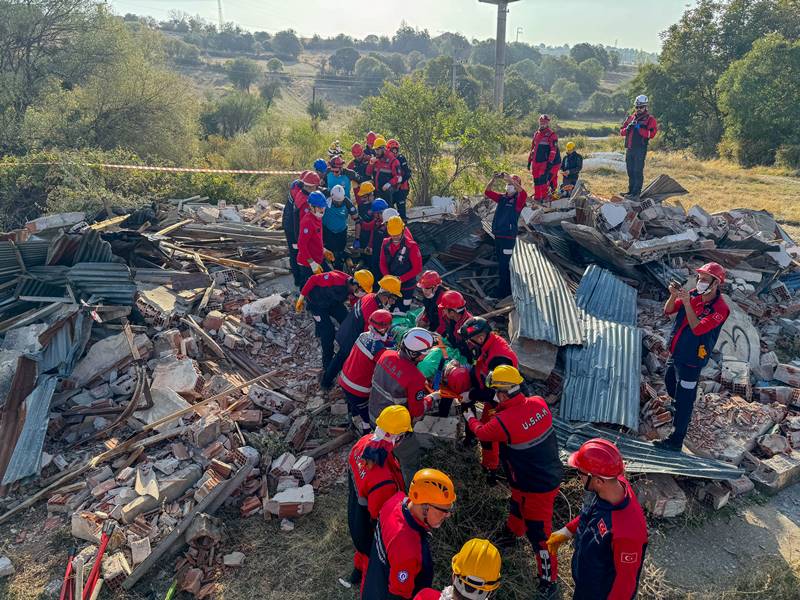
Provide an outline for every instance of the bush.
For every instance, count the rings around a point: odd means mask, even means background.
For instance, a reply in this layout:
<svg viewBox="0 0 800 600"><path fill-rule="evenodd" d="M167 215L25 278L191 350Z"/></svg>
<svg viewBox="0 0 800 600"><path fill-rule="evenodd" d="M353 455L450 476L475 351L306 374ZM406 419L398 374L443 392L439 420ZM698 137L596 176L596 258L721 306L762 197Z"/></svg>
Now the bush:
<svg viewBox="0 0 800 600"><path fill-rule="evenodd" d="M796 144L792 145L781 145L776 152L775 159L775 165L791 169L800 170L800 144Z"/></svg>

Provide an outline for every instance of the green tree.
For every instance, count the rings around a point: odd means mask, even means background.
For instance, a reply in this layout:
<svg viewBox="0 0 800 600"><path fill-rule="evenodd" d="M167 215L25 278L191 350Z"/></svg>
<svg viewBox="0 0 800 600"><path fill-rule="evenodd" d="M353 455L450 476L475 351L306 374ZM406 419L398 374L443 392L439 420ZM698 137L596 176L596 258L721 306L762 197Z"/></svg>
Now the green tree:
<svg viewBox="0 0 800 600"><path fill-rule="evenodd" d="M615 51L611 51L609 54L609 70L615 71L619 68L620 62L620 56L619 52Z"/></svg>
<svg viewBox="0 0 800 600"><path fill-rule="evenodd" d="M771 34L754 43L752 48L743 58L732 63L723 75L718 84L720 107L724 114L725 131L722 144L732 148L732 155L744 165L769 164L774 162L777 149L783 146L800 146L800 45L800 41L791 42L778 34Z"/></svg>
<svg viewBox="0 0 800 600"><path fill-rule="evenodd" d="M386 79L392 77L392 72L390 68L382 62L371 56L362 56L357 62L355 68L355 75L358 79L362 80L361 84L364 92L368 94L377 92L381 87Z"/></svg>
<svg viewBox="0 0 800 600"><path fill-rule="evenodd" d="M428 30L426 29L421 30L413 28L403 21L398 29L392 39L392 49L396 52L407 54L415 50L420 52L425 55L429 55L433 54L433 45Z"/></svg>
<svg viewBox="0 0 800 600"><path fill-rule="evenodd" d="M421 78L405 78L398 84L387 84L378 96L366 99L363 104L363 125L371 127L402 140L405 154L416 176L411 180L416 204L427 204L433 194L446 195L459 180L475 169L487 165L488 160L496 153L507 125L504 118L491 111L483 110L470 111L464 101L443 87L430 87ZM445 174L437 178L437 172Z"/></svg>
<svg viewBox="0 0 800 600"><path fill-rule="evenodd" d="M584 96L588 96L598 89L600 81L604 74L603 66L597 58L590 58L585 60L578 65L578 69L575 74L574 81L580 86L581 92Z"/></svg>
<svg viewBox="0 0 800 600"><path fill-rule="evenodd" d="M293 30L285 30L275 34L271 43L273 50L280 56L295 61L303 49L302 44Z"/></svg>
<svg viewBox="0 0 800 600"><path fill-rule="evenodd" d="M569 55L575 62L579 64L590 58L596 58L595 48L591 44L585 43L579 43L570 48Z"/></svg>
<svg viewBox="0 0 800 600"><path fill-rule="evenodd" d="M565 107L571 111L576 110L580 104L583 97L579 85L564 78L559 78L554 82L550 91L553 96Z"/></svg>
<svg viewBox="0 0 800 600"><path fill-rule="evenodd" d="M542 94L542 90L519 75L515 71L511 75L506 78L504 88L504 111L506 115L517 117L523 117L533 112L540 101Z"/></svg>
<svg viewBox="0 0 800 600"><path fill-rule="evenodd" d="M264 103L267 110L272 107L275 101L281 98L283 85L282 81L277 77L269 77L259 86L259 94Z"/></svg>
<svg viewBox="0 0 800 600"><path fill-rule="evenodd" d="M280 59L272 57L267 63L267 68L268 72L273 73L279 73L283 71L284 67L283 63Z"/></svg>
<svg viewBox="0 0 800 600"><path fill-rule="evenodd" d="M416 69L422 65L425 61L425 56L421 52L417 51L411 51L407 56L406 63L407 61L408 70L412 71Z"/></svg>
<svg viewBox="0 0 800 600"><path fill-rule="evenodd" d="M321 99L317 99L308 103L306 110L307 114L311 117L312 125L312 129L316 132L318 131L319 123L328 119L329 117L329 112L325 102Z"/></svg>
<svg viewBox="0 0 800 600"><path fill-rule="evenodd" d="M563 56L556 57L556 56L547 55L542 58L540 66L541 74L541 79L537 82L544 90L549 90L557 79L561 78L570 81L574 81L578 72L578 66L574 60L569 57Z"/></svg>
<svg viewBox="0 0 800 600"><path fill-rule="evenodd" d="M588 98L586 105L586 110L590 113L596 115L606 115L613 114L613 104L611 95L602 92L596 91Z"/></svg>
<svg viewBox="0 0 800 600"><path fill-rule="evenodd" d="M341 72L351 76L355 70L355 66L361 55L355 48L349 47L337 49L328 59L328 63L335 72Z"/></svg>
<svg viewBox="0 0 800 600"><path fill-rule="evenodd" d="M524 79L531 83L538 82L541 78L541 71L539 65L531 59L524 59L524 60L511 64L508 70L508 74L515 73Z"/></svg>
<svg viewBox="0 0 800 600"><path fill-rule="evenodd" d="M494 90L494 70L491 68L481 64L475 64L466 66L468 74L479 82L484 90Z"/></svg>
<svg viewBox="0 0 800 600"><path fill-rule="evenodd" d="M257 96L242 92L233 92L208 106L201 117L201 121L207 134L219 134L226 138L230 138L250 130L264 113L266 109L265 105Z"/></svg>
<svg viewBox="0 0 800 600"><path fill-rule="evenodd" d="M237 58L224 64L229 80L239 89L245 91L249 91L250 87L259 80L262 74L262 68L256 61L245 58Z"/></svg>

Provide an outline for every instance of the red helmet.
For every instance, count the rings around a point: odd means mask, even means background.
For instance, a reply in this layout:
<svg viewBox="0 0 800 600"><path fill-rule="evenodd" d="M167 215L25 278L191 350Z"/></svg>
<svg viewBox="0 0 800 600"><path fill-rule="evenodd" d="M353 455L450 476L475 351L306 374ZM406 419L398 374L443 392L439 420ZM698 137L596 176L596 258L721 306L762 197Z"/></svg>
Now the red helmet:
<svg viewBox="0 0 800 600"><path fill-rule="evenodd" d="M518 175L514 175L510 178L514 181L519 185L522 185L522 181L520 177Z"/></svg>
<svg viewBox="0 0 800 600"><path fill-rule="evenodd" d="M354 158L358 158L362 156L364 152L362 145L358 143L354 143L351 148L351 154L352 154Z"/></svg>
<svg viewBox="0 0 800 600"><path fill-rule="evenodd" d="M395 149L399 150L400 146L399 142L395 139L389 139L386 143L386 145L387 149L391 150L395 150Z"/></svg>
<svg viewBox="0 0 800 600"><path fill-rule="evenodd" d="M624 470L623 458L616 445L609 441L601 438L595 438L587 441L575 452L571 454L568 460L568 465L584 473L609 479L622 475Z"/></svg>
<svg viewBox="0 0 800 600"><path fill-rule="evenodd" d="M330 165L333 167L342 167L344 164L344 160L340 157L342 156L334 156L330 161Z"/></svg>
<svg viewBox="0 0 800 600"><path fill-rule="evenodd" d="M452 392L459 395L471 389L472 385L470 374L470 370L466 367L462 366L457 366L446 373L446 387Z"/></svg>
<svg viewBox="0 0 800 600"><path fill-rule="evenodd" d="M551 120L550 119L549 115L545 114L541 114L538 119L540 123L544 122L548 122Z"/></svg>
<svg viewBox="0 0 800 600"><path fill-rule="evenodd" d="M380 309L373 312L370 316L369 323L379 331L386 331L392 324L392 316L390 312L384 309Z"/></svg>
<svg viewBox="0 0 800 600"><path fill-rule="evenodd" d="M367 134L366 139L366 143L368 146L372 146L377 138L377 134L375 132L371 131Z"/></svg>
<svg viewBox="0 0 800 600"><path fill-rule="evenodd" d="M443 282L439 274L435 271L431 270L426 270L428 271L423 272L418 282L417 286L421 288L434 288L438 286Z"/></svg>
<svg viewBox="0 0 800 600"><path fill-rule="evenodd" d="M321 180L319 175L315 172L311 171L306 171L301 177L301 182L305 185L314 186L318 186Z"/></svg>
<svg viewBox="0 0 800 600"><path fill-rule="evenodd" d="M704 273L709 275L715 278L720 284L724 283L726 274L725 269L719 264L715 262L710 262L696 269L696 273Z"/></svg>
<svg viewBox="0 0 800 600"><path fill-rule="evenodd" d="M443 293L440 299L438 306L439 308L455 310L463 310L466 305L465 299L460 292L450 290Z"/></svg>

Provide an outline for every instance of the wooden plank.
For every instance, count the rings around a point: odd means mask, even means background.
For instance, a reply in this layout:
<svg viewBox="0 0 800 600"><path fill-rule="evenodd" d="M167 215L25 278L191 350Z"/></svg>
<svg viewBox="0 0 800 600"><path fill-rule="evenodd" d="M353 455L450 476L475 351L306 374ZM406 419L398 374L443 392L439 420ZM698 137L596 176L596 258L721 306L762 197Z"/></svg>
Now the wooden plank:
<svg viewBox="0 0 800 600"><path fill-rule="evenodd" d="M187 315L187 318L182 318L181 321L192 329L200 336L203 341L212 351L216 355L220 358L226 358L226 354L211 336L207 333L196 323L191 315Z"/></svg>
<svg viewBox="0 0 800 600"><path fill-rule="evenodd" d="M168 226L156 232L155 236L164 236L186 225L194 222L194 219L186 219Z"/></svg>
<svg viewBox="0 0 800 600"><path fill-rule="evenodd" d="M354 438L352 431L347 431L339 436L307 452L302 453L316 459L322 457L352 441Z"/></svg>
<svg viewBox="0 0 800 600"><path fill-rule="evenodd" d="M90 224L89 229L97 231L102 230L107 228L118 224L126 220L130 215L129 213L124 215L118 216L107 219L91 225Z"/></svg>

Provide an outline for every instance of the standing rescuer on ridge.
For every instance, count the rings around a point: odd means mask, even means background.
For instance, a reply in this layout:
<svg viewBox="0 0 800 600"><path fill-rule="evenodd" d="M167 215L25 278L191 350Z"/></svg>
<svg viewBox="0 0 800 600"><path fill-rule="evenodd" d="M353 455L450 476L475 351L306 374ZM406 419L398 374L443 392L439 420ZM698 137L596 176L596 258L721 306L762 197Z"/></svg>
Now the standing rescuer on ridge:
<svg viewBox="0 0 800 600"><path fill-rule="evenodd" d="M628 185L628 191L624 195L631 198L638 199L642 189L644 178L644 168L649 140L653 139L656 135L658 130L656 119L648 111L648 97L640 94L635 100L635 111L624 121L620 130L620 135L625 137L627 175L629 180Z"/></svg>
<svg viewBox="0 0 800 600"><path fill-rule="evenodd" d="M689 426L697 391L697 386L701 370L705 367L716 344L722 328L730 313L729 308L721 295L720 288L725 279L725 269L717 263L710 262L697 269L698 277L696 287L688 292L675 282L669 285L670 295L664 307L665 315L676 314L669 346L671 357L667 364L665 382L669 395L675 400L674 432L665 440L655 442L655 445L668 449L680 451Z"/></svg>

